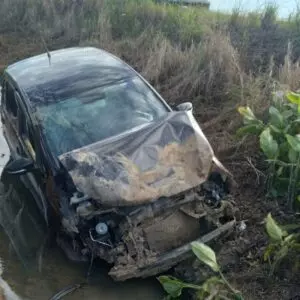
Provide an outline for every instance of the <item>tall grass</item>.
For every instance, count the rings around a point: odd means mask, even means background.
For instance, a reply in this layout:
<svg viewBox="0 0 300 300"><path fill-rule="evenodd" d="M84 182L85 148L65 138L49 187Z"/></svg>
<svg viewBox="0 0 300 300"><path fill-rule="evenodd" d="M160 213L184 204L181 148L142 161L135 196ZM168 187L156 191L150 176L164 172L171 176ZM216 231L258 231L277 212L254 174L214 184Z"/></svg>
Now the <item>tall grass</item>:
<svg viewBox="0 0 300 300"><path fill-rule="evenodd" d="M184 8L177 5L159 4L151 0L2 0L0 12L0 66L35 53L44 51L42 39L46 41L48 48L53 49L76 45L95 45L113 52L131 64L162 92L170 103L188 100L193 101L201 118L207 119L201 111L202 104L221 107L237 105L241 102L262 107L268 102L268 93L280 82L294 89L298 88L300 77L299 65L297 59L300 55L300 28L299 13L295 13L286 21L278 20L276 7L268 6L264 11L244 14L237 9L230 15L210 11L202 8L190 7Z"/></svg>
<svg viewBox="0 0 300 300"><path fill-rule="evenodd" d="M62 35L69 38L85 39L97 33L104 19L109 19L111 26L113 37L117 39L132 37L137 37L146 30L150 29L161 32L174 43L184 43L199 42L206 31L215 21L217 15L203 9L184 8L174 5L164 5L156 4L151 0L114 0L110 1L106 0L2 0L0 15L0 32L21 32L26 35L30 35L41 32L47 36L54 37Z"/></svg>

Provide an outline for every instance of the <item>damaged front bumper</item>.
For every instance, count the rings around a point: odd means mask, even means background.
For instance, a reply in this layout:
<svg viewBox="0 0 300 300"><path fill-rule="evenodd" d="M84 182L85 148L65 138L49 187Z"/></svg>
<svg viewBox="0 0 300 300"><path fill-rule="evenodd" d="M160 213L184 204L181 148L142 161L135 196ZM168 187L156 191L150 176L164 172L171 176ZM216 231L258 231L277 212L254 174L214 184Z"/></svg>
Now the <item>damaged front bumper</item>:
<svg viewBox="0 0 300 300"><path fill-rule="evenodd" d="M156 258L155 260L138 265L124 266L119 266L112 268L109 274L114 280L119 281L123 281L132 278L143 278L156 275L166 271L173 267L182 261L189 258L192 254L191 247L191 242L180 247L162 255ZM235 224L235 220L232 220L203 236L194 241L204 243L209 243L227 234L233 229Z"/></svg>
<svg viewBox="0 0 300 300"><path fill-rule="evenodd" d="M64 154L59 157L65 171L78 192L72 192L71 198L61 202L63 219L62 224L63 229L68 232L73 247L89 258L99 258L113 265L110 275L117 280L124 280L134 277L144 277L154 275L170 268L183 259L190 251L190 243L202 237L209 242L211 236L216 238L230 228L234 219L234 207L227 197L230 188L225 184L230 174L216 158L208 141L191 113L183 112L173 112L161 120L143 128L106 141L102 141Z"/></svg>
<svg viewBox="0 0 300 300"><path fill-rule="evenodd" d="M89 216L87 215L76 222L76 232L73 232L73 250L78 249L81 255L87 258L100 258L113 266L109 273L112 278L117 281L123 281L127 279L152 276L168 270L187 258L191 255L191 248L190 243L194 241L200 241L204 243L208 243L225 235L233 229L235 222L235 207L229 196L224 196L224 188L215 182L219 178L211 177L215 180L209 180L199 187L171 198L162 198L146 205L131 207L120 207L106 210L102 209L95 211ZM81 204L73 201L78 213ZM71 222L67 222L69 229Z"/></svg>

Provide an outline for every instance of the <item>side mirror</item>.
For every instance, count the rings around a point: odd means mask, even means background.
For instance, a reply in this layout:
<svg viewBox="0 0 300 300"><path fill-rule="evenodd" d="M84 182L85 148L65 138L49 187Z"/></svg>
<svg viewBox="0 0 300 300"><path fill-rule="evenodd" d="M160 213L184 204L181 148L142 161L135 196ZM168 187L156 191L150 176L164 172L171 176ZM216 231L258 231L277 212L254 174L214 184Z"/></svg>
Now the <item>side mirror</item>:
<svg viewBox="0 0 300 300"><path fill-rule="evenodd" d="M22 175L32 170L34 165L33 161L31 159L23 157L18 157L18 158L7 163L3 171L7 174L10 175Z"/></svg>
<svg viewBox="0 0 300 300"><path fill-rule="evenodd" d="M193 110L193 106L191 102L186 102L182 103L177 106L176 105L176 110L179 111L191 111Z"/></svg>

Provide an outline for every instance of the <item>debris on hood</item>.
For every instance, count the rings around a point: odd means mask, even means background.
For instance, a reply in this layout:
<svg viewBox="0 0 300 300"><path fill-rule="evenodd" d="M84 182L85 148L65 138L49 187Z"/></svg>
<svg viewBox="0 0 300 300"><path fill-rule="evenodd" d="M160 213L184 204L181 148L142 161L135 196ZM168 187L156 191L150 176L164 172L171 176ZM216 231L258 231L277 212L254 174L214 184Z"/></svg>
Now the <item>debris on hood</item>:
<svg viewBox="0 0 300 300"><path fill-rule="evenodd" d="M103 142L99 142L67 153L60 156L61 161L70 174L79 191L105 205L122 206L145 203L163 197L169 197L196 187L206 181L212 166L214 155L211 147L192 114L188 112L173 112L159 122L150 124L145 127Z"/></svg>

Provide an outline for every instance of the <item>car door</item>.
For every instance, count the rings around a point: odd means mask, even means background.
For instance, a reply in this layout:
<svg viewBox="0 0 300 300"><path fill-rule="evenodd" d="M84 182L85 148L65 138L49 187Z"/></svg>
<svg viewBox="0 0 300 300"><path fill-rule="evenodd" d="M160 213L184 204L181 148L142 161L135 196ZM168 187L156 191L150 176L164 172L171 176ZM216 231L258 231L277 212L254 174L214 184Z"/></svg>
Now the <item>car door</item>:
<svg viewBox="0 0 300 300"><path fill-rule="evenodd" d="M17 92L16 94L17 100L18 105L20 102L18 113L18 133L20 137L20 143L19 154L23 157L30 158L34 163L34 170L25 174L20 176L26 188L30 190L34 197L39 208L43 215L46 222L48 223L48 204L46 199L45 192L46 173L45 168L39 154L39 148L38 141L34 137L34 129L28 116L20 96Z"/></svg>
<svg viewBox="0 0 300 300"><path fill-rule="evenodd" d="M6 81L2 92L1 115L1 119L3 123L3 129L10 151L10 162L19 156L30 157L35 160L35 173L29 173L24 175L2 176L0 184L0 223L10 240L11 244L15 250L18 256L25 265L29 267L35 262L36 256L46 241L48 229L45 220L43 205L41 200L44 199L37 177L42 178L40 170L36 161L36 156L34 152L34 146L30 147L30 143L27 142L30 138L28 127L26 120L26 116L22 107L21 97L15 88Z"/></svg>
<svg viewBox="0 0 300 300"><path fill-rule="evenodd" d="M13 86L6 80L2 83L1 112L1 120L3 129L3 133L7 143L9 147L11 156L14 157L18 152L18 141L16 133L17 131L17 125L18 109L15 94L15 90Z"/></svg>
<svg viewBox="0 0 300 300"><path fill-rule="evenodd" d="M45 195L45 170L37 152L38 148L37 141L34 140L34 130L27 112L25 108L25 103L16 87L8 81L4 82L4 87L2 103L2 112L3 132L10 149L10 160L13 160L20 156L31 159L34 164L34 170L23 175L16 175L10 178L11 183L18 189L21 194L27 197L31 197L35 199L36 203L46 222L48 223L48 206Z"/></svg>

